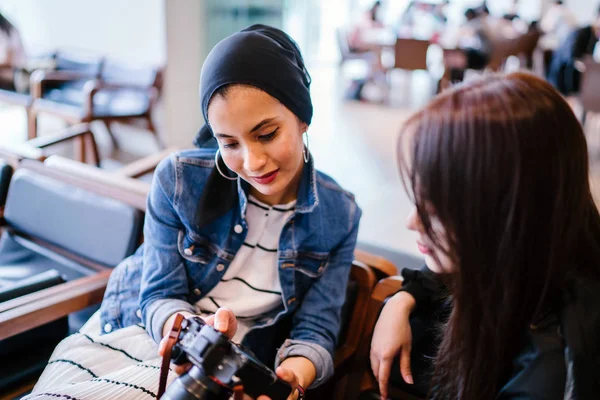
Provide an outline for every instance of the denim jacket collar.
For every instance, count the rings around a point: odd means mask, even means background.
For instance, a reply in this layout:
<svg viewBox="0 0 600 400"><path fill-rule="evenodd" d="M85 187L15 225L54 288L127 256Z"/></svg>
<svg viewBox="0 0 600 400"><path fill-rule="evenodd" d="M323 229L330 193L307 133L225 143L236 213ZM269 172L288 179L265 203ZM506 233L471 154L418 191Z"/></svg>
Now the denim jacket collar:
<svg viewBox="0 0 600 400"><path fill-rule="evenodd" d="M242 216L245 217L247 202L247 194L250 187L249 183L238 177L237 181L231 181L226 179L220 175L216 168L213 168L207 180L206 186L199 201L196 212L196 223L200 226L206 226L225 214L235 205L237 197ZM316 170L314 167L313 157L311 155L308 162L304 165L297 195L296 210L297 213L310 213L318 206L319 202L316 185ZM221 194L218 196L214 195L217 193Z"/></svg>

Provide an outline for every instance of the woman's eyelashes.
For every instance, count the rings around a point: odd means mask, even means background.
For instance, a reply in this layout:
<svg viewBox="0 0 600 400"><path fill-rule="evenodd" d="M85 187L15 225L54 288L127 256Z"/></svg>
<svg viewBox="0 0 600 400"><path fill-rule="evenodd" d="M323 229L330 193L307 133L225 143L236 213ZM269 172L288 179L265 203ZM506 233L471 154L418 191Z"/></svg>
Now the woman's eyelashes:
<svg viewBox="0 0 600 400"><path fill-rule="evenodd" d="M259 141L264 142L268 142L274 139L275 138L279 128L276 128L275 130L270 133L260 135L257 137ZM236 142L224 142L226 143L222 143L223 148L228 149L234 149L238 147L240 143Z"/></svg>
<svg viewBox="0 0 600 400"><path fill-rule="evenodd" d="M275 130L270 133L262 135L259 136L259 140L267 142L273 139L278 131L278 128L275 129Z"/></svg>
<svg viewBox="0 0 600 400"><path fill-rule="evenodd" d="M230 143L223 143L223 147L227 149L232 149L238 146L238 144L237 142L234 142Z"/></svg>

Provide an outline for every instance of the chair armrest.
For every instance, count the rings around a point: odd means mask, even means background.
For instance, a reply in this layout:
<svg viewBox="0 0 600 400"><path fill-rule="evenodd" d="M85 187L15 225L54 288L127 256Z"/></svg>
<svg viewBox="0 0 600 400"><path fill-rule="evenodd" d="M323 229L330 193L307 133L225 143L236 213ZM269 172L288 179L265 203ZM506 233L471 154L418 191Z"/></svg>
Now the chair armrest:
<svg viewBox="0 0 600 400"><path fill-rule="evenodd" d="M169 148L142 158L131 163L117 170L116 174L132 178L138 178L146 174L155 170L158 164L172 153L180 149L176 147L169 147Z"/></svg>
<svg viewBox="0 0 600 400"><path fill-rule="evenodd" d="M372 268L375 272L380 278L397 275L399 272L398 268L391 262L383 257L375 255L359 249L355 249L354 255L356 260L361 262Z"/></svg>
<svg viewBox="0 0 600 400"><path fill-rule="evenodd" d="M30 89L33 99L41 98L44 84L51 82L64 82L89 79L95 78L88 73L64 70L57 71L51 70L35 70L30 77Z"/></svg>
<svg viewBox="0 0 600 400"><path fill-rule="evenodd" d="M28 140L26 143L30 146L41 149L80 137L88 134L92 134L89 124L81 124L76 126L69 128L57 134L53 135L48 135L37 137L33 139Z"/></svg>
<svg viewBox="0 0 600 400"><path fill-rule="evenodd" d="M37 137L26 142L27 145L42 150L44 158L48 156L44 150L46 148L60 143L69 141L74 143L75 148L75 157L77 161L84 163L87 161L92 164L98 167L100 163L100 158L97 146L93 133L89 124L81 124L69 128L57 134Z"/></svg>
<svg viewBox="0 0 600 400"><path fill-rule="evenodd" d="M359 392L365 388L361 388L362 382L373 383L368 379L364 379L369 370L369 357L372 337L375 326L385 299L399 291L402 286L402 279L398 276L392 276L379 281L376 285L372 293L366 313L363 328L364 333L361 338L356 353L356 363L355 374L351 383L351 391Z"/></svg>
<svg viewBox="0 0 600 400"><path fill-rule="evenodd" d="M403 279L399 276L392 276L381 280L377 283L372 293L371 298L371 302L378 302L381 306L386 299L398 292L402 287Z"/></svg>
<svg viewBox="0 0 600 400"><path fill-rule="evenodd" d="M42 149L31 146L26 143L21 143L19 144L7 144L0 146L0 158L6 160L15 170L22 159L27 159L43 161L45 157Z"/></svg>
<svg viewBox="0 0 600 400"><path fill-rule="evenodd" d="M351 315L348 327L348 331L345 342L337 350L335 356L334 365L337 370L350 359L355 353L358 347L363 331L363 327L371 293L376 282L376 276L372 269L360 261L354 261L352 264L350 279L358 283L357 292L354 306Z"/></svg>
<svg viewBox="0 0 600 400"><path fill-rule="evenodd" d="M58 319L71 313L101 302L110 274L112 270L106 270L94 275L78 279L42 290L4 302L0 304L0 340L8 338Z"/></svg>

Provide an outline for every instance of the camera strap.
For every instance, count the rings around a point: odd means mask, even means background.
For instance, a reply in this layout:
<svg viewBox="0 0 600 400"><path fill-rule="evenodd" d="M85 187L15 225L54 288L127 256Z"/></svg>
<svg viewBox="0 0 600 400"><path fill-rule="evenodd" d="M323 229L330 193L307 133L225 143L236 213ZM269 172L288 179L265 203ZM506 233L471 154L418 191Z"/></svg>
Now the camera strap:
<svg viewBox="0 0 600 400"><path fill-rule="evenodd" d="M161 367L160 371L159 386L157 395L157 399L161 398L165 391L171 358L172 348L177 343L181 329L182 321L184 320L184 316L179 313L176 316L170 331L169 332L166 347L163 355Z"/></svg>

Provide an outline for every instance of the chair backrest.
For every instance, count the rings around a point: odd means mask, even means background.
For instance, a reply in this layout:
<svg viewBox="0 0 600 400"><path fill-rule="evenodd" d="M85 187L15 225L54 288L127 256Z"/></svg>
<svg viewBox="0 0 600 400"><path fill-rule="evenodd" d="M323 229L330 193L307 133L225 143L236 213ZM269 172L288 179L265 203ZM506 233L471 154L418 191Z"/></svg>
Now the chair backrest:
<svg viewBox="0 0 600 400"><path fill-rule="evenodd" d="M98 77L101 71L104 59L101 56L71 51L62 50L56 52L54 56L55 66L56 70L65 70L84 73L92 77Z"/></svg>
<svg viewBox="0 0 600 400"><path fill-rule="evenodd" d="M0 158L0 209L3 207L6 201L10 181L13 172L13 168L4 160Z"/></svg>
<svg viewBox="0 0 600 400"><path fill-rule="evenodd" d="M27 167L20 167L13 176L8 193L4 215L7 225L16 232L55 246L102 266L112 267L134 252L139 242L142 230L143 212L130 205L95 192L90 191Z"/></svg>
<svg viewBox="0 0 600 400"><path fill-rule="evenodd" d="M103 65L100 77L104 81L108 83L117 85L121 84L126 85L133 85L146 88L155 87L159 88L162 83L160 77L160 68L154 67L144 67L130 66L111 60L106 60Z"/></svg>
<svg viewBox="0 0 600 400"><path fill-rule="evenodd" d="M491 57L488 67L493 70L500 70L509 56L519 56L532 57L534 51L537 45L541 33L537 31L532 31L520 35L514 38L498 39L494 41Z"/></svg>
<svg viewBox="0 0 600 400"><path fill-rule="evenodd" d="M600 63L597 63L592 60L585 60L585 72L583 73L582 80L580 87L580 95L579 95L582 106L585 111L596 112L600 112Z"/></svg>
<svg viewBox="0 0 600 400"><path fill-rule="evenodd" d="M395 59L394 68L409 70L427 70L427 53L429 46L429 41L425 40L398 38L395 45Z"/></svg>

